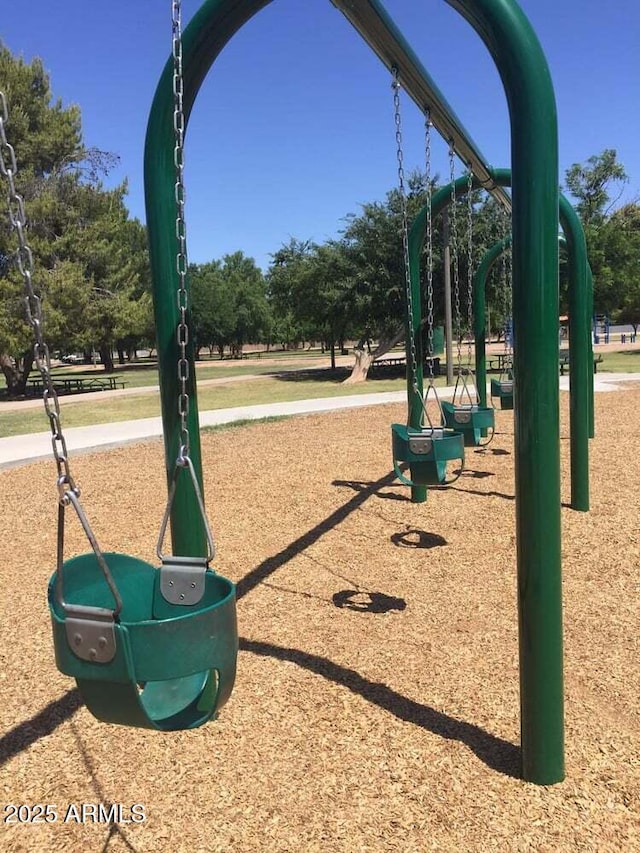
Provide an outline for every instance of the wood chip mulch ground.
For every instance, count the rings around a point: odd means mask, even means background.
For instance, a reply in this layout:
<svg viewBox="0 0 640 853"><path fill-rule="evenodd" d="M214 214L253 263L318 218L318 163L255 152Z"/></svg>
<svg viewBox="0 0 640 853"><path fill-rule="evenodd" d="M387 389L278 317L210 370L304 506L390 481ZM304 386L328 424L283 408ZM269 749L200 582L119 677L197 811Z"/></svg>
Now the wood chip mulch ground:
<svg viewBox="0 0 640 853"><path fill-rule="evenodd" d="M172 851L242 853L364 851L640 851L640 557L638 509L640 389L596 395L597 436L591 443L592 510L588 514L562 508L566 666L566 782L544 788L520 780L512 412L497 413L498 434L487 450L468 453L469 468L451 489L431 492L427 504L411 505L407 490L390 478L390 422L405 418L402 406L376 407L222 430L202 436L206 495L218 550L215 568L238 583L240 650L236 688L218 721L191 732L164 734L100 724L82 706L72 681L56 672L45 592L55 559L55 469L51 461L1 471L0 562L0 781L3 811L1 851ZM105 549L124 551L151 561L165 497L161 443L150 442L75 458L71 464L99 540ZM9 824L12 805L50 805L50 822ZM78 821L82 804L123 806L120 822ZM567 395L562 393L562 501L569 503ZM67 534L68 555L88 550L73 523ZM132 804L144 805L144 823L130 823Z"/></svg>

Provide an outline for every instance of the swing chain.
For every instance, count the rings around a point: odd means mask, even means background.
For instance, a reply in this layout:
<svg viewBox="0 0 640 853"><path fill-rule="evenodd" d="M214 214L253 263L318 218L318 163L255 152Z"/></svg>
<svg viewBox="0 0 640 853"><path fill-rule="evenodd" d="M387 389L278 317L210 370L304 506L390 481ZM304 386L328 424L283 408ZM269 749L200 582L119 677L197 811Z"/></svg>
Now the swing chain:
<svg viewBox="0 0 640 853"><path fill-rule="evenodd" d="M176 210L175 233L177 242L176 269L179 280L179 286L176 293L178 310L180 317L176 333L176 338L179 349L177 369L180 386L178 398L178 412L180 421L181 445L177 464L184 468L184 459L190 455L190 438L187 420L189 414L190 402L187 386L189 380L190 368L187 356L187 347L189 340L189 331L187 321L188 297L186 285L187 267L184 170L184 132L185 128L183 98L182 33L181 14L181 0L172 0L172 39L174 107L173 118L174 137L175 195Z"/></svg>
<svg viewBox="0 0 640 853"><path fill-rule="evenodd" d="M460 289L458 247L457 222L457 205L455 181L455 155L454 142L450 139L448 155L449 157L451 197L449 220L449 232L451 255L453 271L454 295L456 327L458 378L461 373L461 364L462 360L461 345L462 334L461 321Z"/></svg>
<svg viewBox="0 0 640 853"><path fill-rule="evenodd" d="M425 112L425 147L426 157L425 161L426 179L426 221L427 281L428 362L429 382L433 385L434 377L433 367L434 347L434 337L433 333L434 317L433 286L433 232L432 211L431 207L432 201L431 166L431 129L432 125L430 111L428 107Z"/></svg>
<svg viewBox="0 0 640 853"><path fill-rule="evenodd" d="M474 327L473 320L473 200L472 196L473 190L473 174L470 162L468 165L466 211L467 213L467 331L467 360L469 365L471 365L471 347Z"/></svg>
<svg viewBox="0 0 640 853"><path fill-rule="evenodd" d="M417 380L417 356L413 328L413 300L409 256L408 233L408 221L407 198L405 185L404 162L402 135L401 112L399 71L397 67L392 68L393 78L392 82L395 124L395 136L397 149L398 179L401 206L403 255L406 293L407 319L407 331L409 346L412 388L415 394L420 395Z"/></svg>
<svg viewBox="0 0 640 853"><path fill-rule="evenodd" d="M177 369L179 388L177 405L180 422L180 446L156 547L156 552L163 565L161 572L171 568L170 563L183 560L192 566L201 558L167 556L163 554L162 547L174 500L179 472L184 469L190 477L202 522L207 545L207 555L198 570L206 568L215 555L215 544L205 509L202 495L190 453L190 437L188 423L190 399L187 387L190 377L190 365L187 353L189 331L187 319L188 305L187 277L188 265L186 241L185 195L184 172L184 137L185 131L182 27L182 0L172 0L173 107L174 153L175 180L174 191L176 211L175 234L177 243L176 258L176 267L179 283L176 293L179 320L176 332L176 339L179 350Z"/></svg>
<svg viewBox="0 0 640 853"><path fill-rule="evenodd" d="M9 120L6 94L0 90L0 172L8 183L8 210L11 226L17 232L18 248L15 254L15 261L23 280L26 317L34 332L34 360L41 375L44 389L43 398L46 413L50 423L52 447L58 475L57 484L60 502L68 503L67 492L71 491L77 496L81 493L70 472L66 441L62 430L59 401L51 376L51 364L49 348L43 337L43 319L41 299L33 290L33 254L26 240L27 225L24 201L17 191L14 180L18 170L14 147L7 140L5 126Z"/></svg>

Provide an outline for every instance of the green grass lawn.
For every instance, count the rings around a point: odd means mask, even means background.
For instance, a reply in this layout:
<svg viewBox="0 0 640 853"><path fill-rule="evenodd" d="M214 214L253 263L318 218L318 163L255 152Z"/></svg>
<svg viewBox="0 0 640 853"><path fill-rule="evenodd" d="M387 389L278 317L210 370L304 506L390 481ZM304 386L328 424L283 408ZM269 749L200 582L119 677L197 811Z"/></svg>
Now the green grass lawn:
<svg viewBox="0 0 640 853"><path fill-rule="evenodd" d="M266 377L257 382L231 382L213 387L201 386L198 395L200 411L324 397L401 390L406 387L405 379L373 379L357 385L343 385L340 380L347 375L346 370L332 380L324 370L297 372L293 367L290 373L285 373L279 378ZM159 394L149 393L129 396L116 396L98 401L91 400L91 394L63 399L62 412L63 427L83 426L160 416ZM4 413L0 413L0 437L48 431L48 423L43 406ZM269 373L275 371L273 366L260 365L258 360L251 363L241 362L224 368L211 361L199 362L196 375L199 380ZM640 352L634 349L603 353L603 360L598 366L599 372L640 372ZM154 363L121 367L118 372L127 382L127 387L143 387L157 384L157 369ZM438 385L444 384L444 377L439 377Z"/></svg>
<svg viewBox="0 0 640 853"><path fill-rule="evenodd" d="M377 380L355 385L344 385L340 382L306 378L297 375L289 379L266 378L255 383L247 382L231 383L218 386L199 388L198 403L200 411L305 399L400 390L407 388L404 379ZM117 396L92 402L90 393L61 407L63 428L160 416L159 394L147 394L128 396ZM4 413L0 413L0 437L47 431L49 424L42 406Z"/></svg>
<svg viewBox="0 0 640 853"><path fill-rule="evenodd" d="M261 358L255 357L239 360L226 359L221 362L216 356L212 359L205 357L196 363L197 376L202 379L229 377L241 375L272 373L295 368L290 363L299 359L308 359L329 362L329 353L322 353L318 350L301 350L283 351L278 350L263 354ZM140 387L158 385L157 362L153 359L143 360L122 365L115 364L114 376L126 382L126 387ZM52 367L53 378L96 373L99 377L103 372L102 366L80 365L72 369L66 365ZM4 376L0 371L0 390L7 388ZM275 360L278 364L265 364L264 359ZM30 376L34 377L38 374L35 367Z"/></svg>
<svg viewBox="0 0 640 853"><path fill-rule="evenodd" d="M626 372L633 373L640 372L640 350L622 350L602 353L602 362L597 365L598 372ZM598 355L597 348L594 355Z"/></svg>

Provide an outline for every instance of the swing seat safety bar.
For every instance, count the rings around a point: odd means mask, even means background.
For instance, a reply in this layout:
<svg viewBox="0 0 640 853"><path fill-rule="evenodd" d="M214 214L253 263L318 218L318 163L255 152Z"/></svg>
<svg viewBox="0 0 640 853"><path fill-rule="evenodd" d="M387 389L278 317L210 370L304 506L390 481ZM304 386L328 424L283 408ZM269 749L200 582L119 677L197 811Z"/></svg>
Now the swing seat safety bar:
<svg viewBox="0 0 640 853"><path fill-rule="evenodd" d="M204 574L204 589L200 601L189 605L168 602L161 590L161 573L156 567L131 556L114 553L103 554L114 580L122 594L122 610L112 625L115 649L109 660L80 657L75 648L76 636L83 640L82 608L108 608L111 602L109 590L100 573L95 555L88 553L64 562L65 608L56 593L57 573L50 579L49 600L57 668L63 673L75 678L83 700L92 714L102 721L167 731L198 727L211 719L226 702L234 685L238 644L235 604L235 587L231 581L208 570Z"/></svg>

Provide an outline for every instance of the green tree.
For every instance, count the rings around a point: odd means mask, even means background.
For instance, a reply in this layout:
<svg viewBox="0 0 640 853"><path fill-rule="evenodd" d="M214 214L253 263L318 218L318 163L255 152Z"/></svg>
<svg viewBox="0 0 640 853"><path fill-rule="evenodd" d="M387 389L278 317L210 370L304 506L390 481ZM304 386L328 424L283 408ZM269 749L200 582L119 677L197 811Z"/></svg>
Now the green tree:
<svg viewBox="0 0 640 853"><path fill-rule="evenodd" d="M583 223L589 258L594 280L594 307L596 312L610 315L633 303L633 291L637 275L634 270L640 262L636 232L636 205L628 205L615 212L614 208L628 179L623 165L619 163L615 149L605 149L602 153L589 158L586 164L575 164L566 171L566 187L573 197L577 199L576 209ZM612 200L612 195L615 188L619 191Z"/></svg>
<svg viewBox="0 0 640 853"><path fill-rule="evenodd" d="M16 152L19 170L15 179L16 191L22 196L28 209L32 200L40 196L51 175L58 170L70 168L82 160L85 153L82 146L79 111L77 107L63 108L60 101L53 102L48 77L40 60L36 59L30 64L14 57L4 45L0 44L0 77L2 88L7 100L9 119L6 129L8 138ZM17 245L6 215L0 218L0 365L10 391L23 391L32 363L32 331L25 321L22 303L22 282L12 261ZM35 285L43 283L36 272Z"/></svg>
<svg viewBox="0 0 640 853"><path fill-rule="evenodd" d="M241 357L245 343L262 341L270 324L269 311L266 294L266 284L264 276L254 259L244 255L242 251L223 256L221 274L227 293L231 295L234 318L234 325L230 339L233 352L236 357Z"/></svg>
<svg viewBox="0 0 640 853"><path fill-rule="evenodd" d="M225 347L230 345L235 325L234 297L230 290L229 283L222 275L222 264L218 260L200 265L191 264L189 270L189 279L191 288L192 324L197 358L201 347L206 346L212 352L216 347L222 359Z"/></svg>
<svg viewBox="0 0 640 853"><path fill-rule="evenodd" d="M615 149L606 149L599 154L591 156L585 164L573 164L566 172L565 177L567 190L577 201L576 210L585 226L597 225L603 222L622 192L622 186L616 198L612 202L610 192L612 185L623 185L629 181L624 168L617 160L617 153Z"/></svg>
<svg viewBox="0 0 640 853"><path fill-rule="evenodd" d="M117 341L130 342L149 329L150 311L145 231L141 223L129 220L125 205L126 183L107 192L99 180L107 172L116 158L95 150L87 150L82 143L80 115L76 106L64 110L59 100L53 103L48 79L38 59L27 65L0 47L0 73L9 108L7 135L16 152L19 169L15 185L24 200L29 225L27 236L34 258L33 284L42 297L45 320L44 335L50 346L65 349L99 350L106 370L113 369L112 350ZM0 360L10 393L22 393L32 365L32 332L24 321L21 302L22 280L13 262L17 241L5 217L0 225Z"/></svg>
<svg viewBox="0 0 640 853"><path fill-rule="evenodd" d="M614 212L604 227L603 239L609 282L609 294L614 297L615 305L610 305L608 313L612 314L617 322L632 324L636 333L640 322L640 204L628 204Z"/></svg>
<svg viewBox="0 0 640 853"><path fill-rule="evenodd" d="M402 200L399 190L395 189L387 193L385 201L364 204L360 215L351 214L347 216L347 225L343 233L344 245L354 272L351 303L353 326L358 338L355 350L355 364L351 375L345 382L359 382L366 378L369 367L373 360L382 356L405 338L406 316L406 292L402 229ZM409 225L426 202L426 177L418 171L408 176L407 209ZM437 293L442 294L442 263L437 250L441 243L441 219L434 222L434 286ZM432 191L436 186L436 177L432 182ZM441 298L436 310L441 311Z"/></svg>
<svg viewBox="0 0 640 853"><path fill-rule="evenodd" d="M298 345L301 341L314 339L317 335L309 326L309 312L305 310L304 283L307 276L312 257L317 248L311 241L304 241L293 238L288 243L272 254L272 261L266 276L267 296L272 318L268 343L277 342L284 348Z"/></svg>

